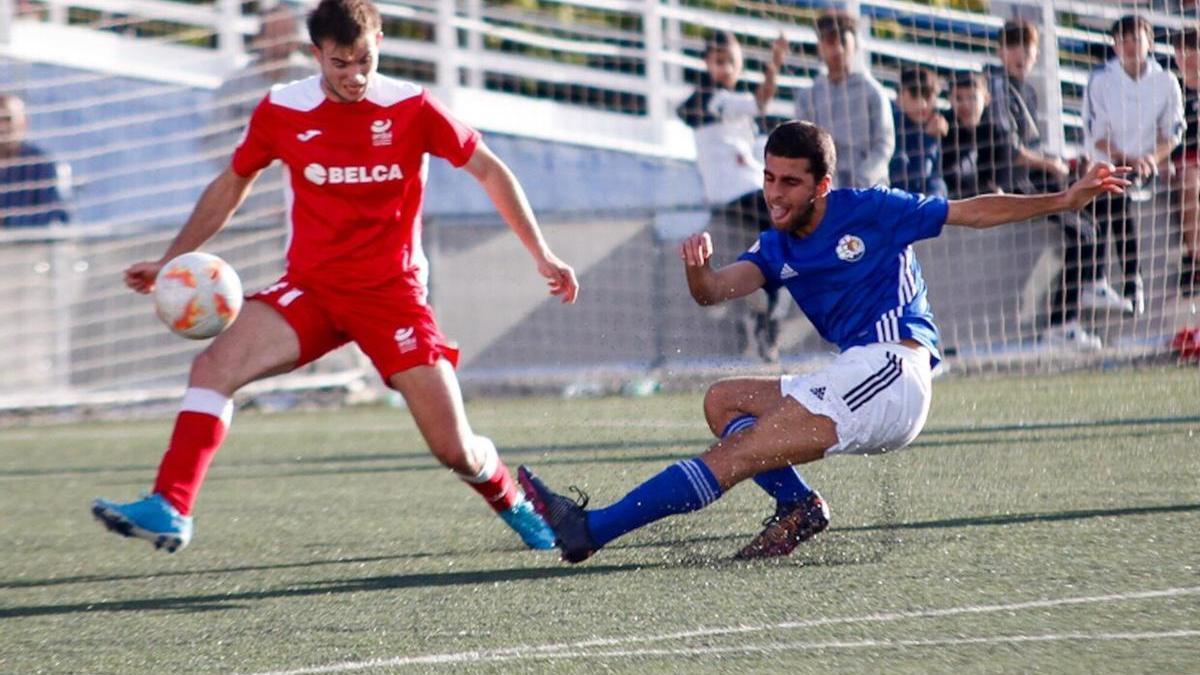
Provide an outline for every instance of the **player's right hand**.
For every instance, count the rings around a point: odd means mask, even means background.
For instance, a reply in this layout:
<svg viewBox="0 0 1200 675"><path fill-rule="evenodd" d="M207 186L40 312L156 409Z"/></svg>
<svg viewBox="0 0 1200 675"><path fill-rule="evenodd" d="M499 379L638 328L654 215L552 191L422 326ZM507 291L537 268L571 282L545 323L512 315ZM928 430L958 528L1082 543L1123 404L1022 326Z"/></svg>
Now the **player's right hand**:
<svg viewBox="0 0 1200 675"><path fill-rule="evenodd" d="M153 291L156 278L163 265L158 262L144 261L133 264L124 271L124 283L131 289L142 294L147 294Z"/></svg>
<svg viewBox="0 0 1200 675"><path fill-rule="evenodd" d="M685 266L696 267L707 265L713 254L713 245L711 237L708 231L688 236L681 244L680 254Z"/></svg>

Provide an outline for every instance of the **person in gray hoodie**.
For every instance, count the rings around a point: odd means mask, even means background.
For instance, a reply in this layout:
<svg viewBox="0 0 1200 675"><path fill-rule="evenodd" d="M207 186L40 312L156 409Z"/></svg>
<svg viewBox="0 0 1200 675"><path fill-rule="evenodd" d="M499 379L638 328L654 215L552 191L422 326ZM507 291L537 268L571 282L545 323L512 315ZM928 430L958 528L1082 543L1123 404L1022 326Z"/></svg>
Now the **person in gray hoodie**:
<svg viewBox="0 0 1200 675"><path fill-rule="evenodd" d="M846 159L838 163L834 185L843 188L863 188L879 185L888 185L888 165L893 154L895 141L891 106L884 88L861 62L858 53L858 27L855 18L841 11L821 15L815 24L818 37L818 53L826 69L825 73L815 78L812 86L797 93L795 115L797 119L809 121L829 131L833 138L838 156Z"/></svg>

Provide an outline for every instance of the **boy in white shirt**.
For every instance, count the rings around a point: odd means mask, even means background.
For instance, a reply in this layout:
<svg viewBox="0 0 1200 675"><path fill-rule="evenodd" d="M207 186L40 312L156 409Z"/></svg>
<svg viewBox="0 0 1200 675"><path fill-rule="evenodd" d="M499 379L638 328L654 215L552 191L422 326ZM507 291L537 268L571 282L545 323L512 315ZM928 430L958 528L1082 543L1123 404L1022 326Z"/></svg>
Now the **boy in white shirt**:
<svg viewBox="0 0 1200 675"><path fill-rule="evenodd" d="M1175 78L1150 57L1153 40L1152 26L1142 16L1128 15L1116 21L1111 29L1116 57L1092 73L1085 91L1083 107L1085 149L1090 159L1133 167L1135 177L1147 182L1153 181L1174 147L1180 142L1185 125L1180 88ZM1136 223L1131 212L1129 195L1114 196L1097 200L1097 224L1102 230L1107 223L1118 249L1124 275L1123 295L1133 303L1134 311L1140 315L1145 309L1144 289L1139 270ZM1096 245L1097 259L1103 264L1105 250L1102 231Z"/></svg>
<svg viewBox="0 0 1200 675"><path fill-rule="evenodd" d="M760 231L771 227L761 189L763 168L761 150L757 149L758 120L776 91L776 78L787 48L787 41L781 35L774 43L770 62L764 65L763 82L752 91L740 80L743 69L743 57L740 45L731 31L715 31L706 38L704 57L706 71L701 74L695 90L677 109L677 114L694 131L697 157L696 164L701 176L706 199L714 211L714 218L726 220L745 237L730 249L743 250L756 240ZM765 306L753 307L744 330L748 349L755 349L762 360L772 362L778 360L779 322L773 315L778 296L778 291L767 294Z"/></svg>

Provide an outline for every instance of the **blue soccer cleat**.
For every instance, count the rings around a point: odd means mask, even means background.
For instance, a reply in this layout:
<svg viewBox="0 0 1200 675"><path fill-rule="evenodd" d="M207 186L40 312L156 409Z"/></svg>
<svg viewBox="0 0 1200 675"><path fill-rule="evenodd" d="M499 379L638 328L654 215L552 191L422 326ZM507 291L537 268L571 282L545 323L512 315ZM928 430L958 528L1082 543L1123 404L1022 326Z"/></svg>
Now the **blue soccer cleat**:
<svg viewBox="0 0 1200 675"><path fill-rule="evenodd" d="M554 548L556 541L554 533L543 518L535 511L531 502L527 498L523 498L505 511L497 512L502 520L519 535L528 548L539 550L549 550Z"/></svg>
<svg viewBox="0 0 1200 675"><path fill-rule="evenodd" d="M518 479L537 512L543 516L555 535L563 560L573 563L582 562L594 554L599 547L595 543L588 528L586 507L587 503L587 496L577 489L572 487L582 496L580 503L552 491L531 470L521 465L518 470Z"/></svg>
<svg viewBox="0 0 1200 675"><path fill-rule="evenodd" d="M193 517L182 515L160 495L156 493L130 503L122 504L99 498L93 502L92 513L107 529L126 537L136 537L149 541L158 549L164 549L171 554L183 548L189 543L193 533Z"/></svg>

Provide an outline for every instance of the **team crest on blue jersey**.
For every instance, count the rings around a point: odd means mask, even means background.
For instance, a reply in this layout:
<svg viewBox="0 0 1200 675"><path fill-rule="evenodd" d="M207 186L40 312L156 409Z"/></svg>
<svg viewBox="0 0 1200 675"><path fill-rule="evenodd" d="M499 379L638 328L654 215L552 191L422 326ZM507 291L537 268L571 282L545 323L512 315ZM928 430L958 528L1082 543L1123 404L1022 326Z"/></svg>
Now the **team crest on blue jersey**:
<svg viewBox="0 0 1200 675"><path fill-rule="evenodd" d="M855 262L862 258L865 253L865 245L861 238L855 235L847 234L842 237L837 244L836 251L837 256L842 260L848 262Z"/></svg>

